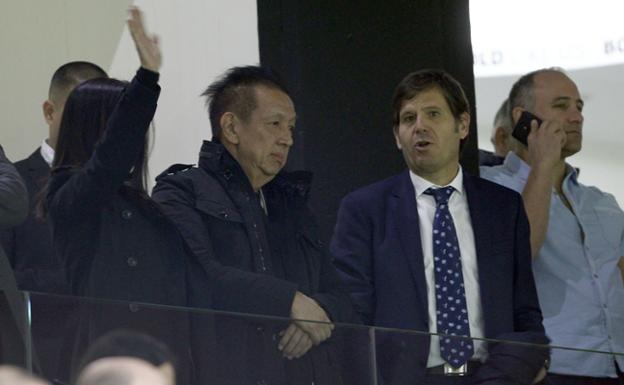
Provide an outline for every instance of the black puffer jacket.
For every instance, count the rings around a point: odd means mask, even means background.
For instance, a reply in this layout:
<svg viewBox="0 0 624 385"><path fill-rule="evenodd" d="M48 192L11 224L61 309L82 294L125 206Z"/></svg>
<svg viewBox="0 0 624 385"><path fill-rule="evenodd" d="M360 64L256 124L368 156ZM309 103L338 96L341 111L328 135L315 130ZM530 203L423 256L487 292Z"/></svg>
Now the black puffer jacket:
<svg viewBox="0 0 624 385"><path fill-rule="evenodd" d="M262 189L267 204L268 216L264 214L257 196L239 165L220 144L206 141L202 146L199 167L175 165L158 177L152 196L178 227L187 243L211 280L211 304L207 298L199 299L201 305L223 310L288 317L295 291L299 291L315 299L328 313L333 321L344 322L351 320L352 310L350 303L324 245L319 240L315 219L306 204L312 174L305 172L281 173Z"/></svg>
<svg viewBox="0 0 624 385"><path fill-rule="evenodd" d="M194 277L194 288L190 294L194 306L239 312L288 317L295 292L299 291L315 299L335 322L351 322L353 315L350 301L323 245L318 239L315 219L306 205L311 177L308 172L282 173L262 188L268 215L262 209L259 196L255 193L241 167L220 144L206 141L202 147L198 167L179 165L173 166L158 177L152 196L177 226L202 268ZM197 322L203 326L195 329L201 357L212 357L211 362L205 359L196 363L214 383L242 383L293 384L298 383L337 384L341 382L333 349L334 337L308 352L302 359L291 361L283 359L277 348L279 331L288 327L286 322L237 320L218 315L211 326L204 320ZM214 343L212 347L207 345L210 338Z"/></svg>

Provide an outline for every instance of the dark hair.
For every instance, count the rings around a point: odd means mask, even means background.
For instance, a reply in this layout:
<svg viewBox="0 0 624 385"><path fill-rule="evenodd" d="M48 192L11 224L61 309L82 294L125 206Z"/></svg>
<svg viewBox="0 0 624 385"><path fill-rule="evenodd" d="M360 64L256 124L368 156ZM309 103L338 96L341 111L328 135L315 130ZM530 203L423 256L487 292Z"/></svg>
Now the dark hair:
<svg viewBox="0 0 624 385"><path fill-rule="evenodd" d="M470 106L468 100L462 87L458 81L454 79L451 75L440 69L425 69L408 74L397 86L394 92L392 105L393 109L393 128L399 127L400 117L400 111L404 101L410 100L423 92L436 88L440 90L449 107L454 118L458 120L463 112L470 114ZM460 142L460 151L468 138L468 136Z"/></svg>
<svg viewBox="0 0 624 385"><path fill-rule="evenodd" d="M96 78L104 78L108 77L105 71L100 67L92 63L84 61L73 61L60 66L54 73L51 79L49 90L49 98L53 99L54 98L65 97L65 93L69 91L71 88L85 80Z"/></svg>
<svg viewBox="0 0 624 385"><path fill-rule="evenodd" d="M257 66L244 66L242 67L233 67L228 70L217 80L208 86L201 96L205 96L213 135L213 138L220 138L221 133L220 120L224 113L230 111L236 113L242 120L247 120L257 105L255 93L255 87L260 85L279 90L289 95L289 92L274 73L268 69Z"/></svg>
<svg viewBox="0 0 624 385"><path fill-rule="evenodd" d="M494 127L502 127L508 135L511 133L513 124L511 118L508 99L505 99L499 108L495 116L493 123Z"/></svg>
<svg viewBox="0 0 624 385"><path fill-rule="evenodd" d="M510 121L513 122L513 109L516 107L521 107L530 111L535 108L535 102L533 90L535 77L540 74L553 72L556 73L566 74L561 68L555 67L545 68L530 72L520 77L513 85L510 91L508 99L509 102L509 106L508 110Z"/></svg>
<svg viewBox="0 0 624 385"><path fill-rule="evenodd" d="M175 360L172 353L166 345L152 336L136 331L121 329L117 329L103 335L94 341L84 354L77 373L79 373L89 364L99 359L110 357L120 357L120 356L137 358L145 361L155 366L159 366L165 363L171 363L175 368Z"/></svg>
<svg viewBox="0 0 624 385"><path fill-rule="evenodd" d="M120 99L128 83L119 80L106 78L99 78L86 81L77 86L70 94L66 102L60 126L58 140L52 168L67 166L80 168L90 159L96 146L105 137L108 120ZM145 140L133 167L129 182L129 186L145 194L147 182L147 148L148 134Z"/></svg>

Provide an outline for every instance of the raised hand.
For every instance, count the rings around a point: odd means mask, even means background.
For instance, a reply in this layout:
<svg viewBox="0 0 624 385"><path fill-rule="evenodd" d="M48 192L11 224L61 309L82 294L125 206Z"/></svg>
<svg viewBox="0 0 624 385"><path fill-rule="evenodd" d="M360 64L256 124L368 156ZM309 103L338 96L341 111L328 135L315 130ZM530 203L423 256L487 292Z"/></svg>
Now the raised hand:
<svg viewBox="0 0 624 385"><path fill-rule="evenodd" d="M544 166L550 169L561 160L561 151L565 143L566 137L562 123L555 121L550 121L546 120L538 127L536 120L531 122L531 131L527 139L528 143L529 162L532 167L537 167Z"/></svg>
<svg viewBox="0 0 624 385"><path fill-rule="evenodd" d="M157 35L148 35L145 29L142 14L139 8L133 6L129 8L129 16L127 23L130 32L136 47L142 67L157 73L161 66L162 58Z"/></svg>

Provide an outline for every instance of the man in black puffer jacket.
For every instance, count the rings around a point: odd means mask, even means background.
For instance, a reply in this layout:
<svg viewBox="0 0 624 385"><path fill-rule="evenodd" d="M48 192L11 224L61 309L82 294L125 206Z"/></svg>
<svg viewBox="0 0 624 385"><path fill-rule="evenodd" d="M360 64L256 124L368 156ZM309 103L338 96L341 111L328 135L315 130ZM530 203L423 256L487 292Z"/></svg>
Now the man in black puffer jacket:
<svg viewBox="0 0 624 385"><path fill-rule="evenodd" d="M292 322L284 323L252 322L219 316L209 328L205 322L199 322L206 334L194 341L201 346L197 363L211 383L326 384L341 384L341 373L331 367L336 364L331 336L334 322L352 321L353 314L350 302L323 244L319 241L315 219L306 204L312 175L306 172L282 173L293 139L292 132L295 122L295 109L287 91L270 73L259 67L234 67L206 90L214 139L203 143L197 167L174 165L158 177L153 197L177 226L202 267L192 278L191 305L215 309L292 318ZM211 343L216 345L211 348L208 344L212 333L216 333ZM221 358L215 358L212 349L217 349ZM306 323L295 320L321 321L316 323Z"/></svg>

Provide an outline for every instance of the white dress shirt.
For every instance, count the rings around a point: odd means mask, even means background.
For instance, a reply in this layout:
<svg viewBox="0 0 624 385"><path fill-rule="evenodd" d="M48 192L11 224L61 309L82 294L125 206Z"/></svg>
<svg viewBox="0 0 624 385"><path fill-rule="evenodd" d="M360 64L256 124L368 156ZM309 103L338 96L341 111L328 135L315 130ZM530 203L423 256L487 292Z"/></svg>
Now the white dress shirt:
<svg viewBox="0 0 624 385"><path fill-rule="evenodd" d="M55 152L53 148L47 143L47 140L43 140L42 144L40 148L40 153L46 163L51 167L54 158Z"/></svg>
<svg viewBox="0 0 624 385"><path fill-rule="evenodd" d="M455 190L449 200L448 207L454 222L460 249L463 277L471 337L484 338L484 325L480 295L478 270L474 236L467 199L463 186L463 173L460 166L457 175L448 186L452 186ZM420 232L427 288L429 328L429 333L437 333L435 287L433 249L433 221L436 208L435 197L424 193L429 187L438 188L447 186L438 186L417 175L410 171L410 177L415 189L415 196L419 218ZM427 364L427 368L444 364L445 360L441 357L438 337L432 336ZM474 351L473 360L484 361L487 356L487 345L482 341L474 340Z"/></svg>

